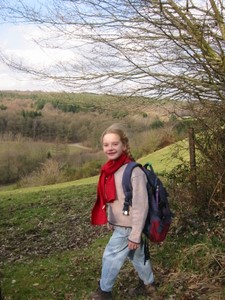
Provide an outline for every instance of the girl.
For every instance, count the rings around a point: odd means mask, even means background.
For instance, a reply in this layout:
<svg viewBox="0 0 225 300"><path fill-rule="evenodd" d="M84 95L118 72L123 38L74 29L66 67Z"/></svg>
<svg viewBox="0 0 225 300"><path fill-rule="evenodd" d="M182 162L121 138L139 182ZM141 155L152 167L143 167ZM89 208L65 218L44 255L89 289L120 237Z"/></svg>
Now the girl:
<svg viewBox="0 0 225 300"><path fill-rule="evenodd" d="M127 163L133 160L130 150L128 138L124 132L119 126L114 124L103 132L101 139L103 151L108 160L106 164L102 166L97 191L97 200L92 211L92 224L97 225L108 224L109 229L114 231L105 249L102 260L102 268L101 277L97 291L92 293L90 299L95 300L99 300L112 299L112 289L117 276L127 256L131 261L140 278L138 286L130 291L130 296L145 295L152 295L155 291L154 278L149 259L145 264L144 246L141 237L148 208L148 198L146 186L146 177L143 171L139 168L134 168L131 178L133 193L132 205L129 215L123 215L124 195L122 185L122 176ZM106 205L108 208L108 219L106 213Z"/></svg>

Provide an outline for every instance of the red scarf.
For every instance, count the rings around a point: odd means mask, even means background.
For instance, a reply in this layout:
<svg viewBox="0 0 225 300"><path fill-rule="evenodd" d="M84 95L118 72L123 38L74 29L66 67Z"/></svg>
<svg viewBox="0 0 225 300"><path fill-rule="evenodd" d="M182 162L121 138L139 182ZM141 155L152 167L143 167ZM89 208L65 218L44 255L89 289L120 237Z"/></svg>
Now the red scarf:
<svg viewBox="0 0 225 300"><path fill-rule="evenodd" d="M97 192L97 199L95 204L92 210L92 224L95 225L102 225L106 223L107 223L106 207L106 203L111 202L113 202L116 198L116 190L114 177L114 173L123 165L131 161L131 160L124 152L118 159L114 160L110 160L105 164L102 166L98 183Z"/></svg>

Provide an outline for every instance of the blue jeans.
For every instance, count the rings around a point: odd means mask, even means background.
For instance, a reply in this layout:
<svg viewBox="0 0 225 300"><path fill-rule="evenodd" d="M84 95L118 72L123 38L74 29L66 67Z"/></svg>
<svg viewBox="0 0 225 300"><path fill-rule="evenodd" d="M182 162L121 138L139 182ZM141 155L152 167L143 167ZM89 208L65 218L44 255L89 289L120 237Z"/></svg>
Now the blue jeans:
<svg viewBox="0 0 225 300"><path fill-rule="evenodd" d="M144 265L144 245L142 245L135 250L128 249L128 237L132 228L115 227L114 231L105 249L102 260L102 270L100 282L100 286L102 290L108 292L112 291L113 286L117 276L119 272L127 257L129 258L138 274L141 280L146 284L150 284L154 282L154 277L150 262L148 259Z"/></svg>

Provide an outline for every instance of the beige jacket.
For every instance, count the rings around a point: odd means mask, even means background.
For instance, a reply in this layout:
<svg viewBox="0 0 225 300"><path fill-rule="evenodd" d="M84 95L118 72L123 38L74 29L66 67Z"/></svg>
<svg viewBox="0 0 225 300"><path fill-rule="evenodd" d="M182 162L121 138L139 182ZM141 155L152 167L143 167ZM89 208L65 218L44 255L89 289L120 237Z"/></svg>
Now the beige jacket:
<svg viewBox="0 0 225 300"><path fill-rule="evenodd" d="M144 226L147 215L148 207L148 198L146 186L147 181L146 176L142 170L138 167L134 168L132 172L131 179L133 190L132 208L130 206L129 216L123 215L124 198L125 198L122 186L122 178L126 165L121 166L114 175L116 188L116 192L117 196L115 201L109 204L108 211L108 220L111 225L115 226L128 227L132 228L129 238L129 240L136 243L140 243L142 231Z"/></svg>

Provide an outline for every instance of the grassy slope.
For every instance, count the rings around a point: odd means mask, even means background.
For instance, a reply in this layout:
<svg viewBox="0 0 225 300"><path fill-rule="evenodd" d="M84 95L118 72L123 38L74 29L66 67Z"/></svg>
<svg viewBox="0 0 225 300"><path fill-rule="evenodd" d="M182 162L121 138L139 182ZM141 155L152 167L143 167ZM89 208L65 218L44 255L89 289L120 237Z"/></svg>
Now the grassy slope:
<svg viewBox="0 0 225 300"><path fill-rule="evenodd" d="M30 299L49 300L71 299L76 300L88 299L88 293L96 287L97 279L99 278L102 252L109 236L104 227L90 227L90 212L95 199L97 177L94 177L73 182L50 186L22 189L0 193L0 209L1 213L0 226L0 268L3 272L2 285L6 300L26 300ZM153 264L156 278L162 283L158 293L165 299L222 299L224 291L220 284L223 273L221 268L222 256L222 243L216 236L210 237L208 232L197 233L190 231L187 235L186 230L179 235L178 218L176 215L169 237L162 246L151 245L151 260ZM140 160L143 163L150 161L158 173L168 170L175 164L175 160L171 160L171 148L167 147ZM130 285L135 284L137 277L128 262L123 268L116 283L114 292L116 300L127 299L124 290Z"/></svg>
<svg viewBox="0 0 225 300"><path fill-rule="evenodd" d="M148 162L151 163L154 169L158 174L162 174L162 173L171 171L176 165L181 163L182 161L178 158L173 155L177 152L175 151L182 148L182 152L180 149L179 154L183 160L188 160L187 141L185 140L177 143L173 145L171 145L159 150L144 157L139 160L140 163L144 164Z"/></svg>

